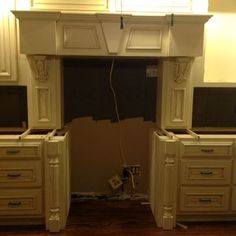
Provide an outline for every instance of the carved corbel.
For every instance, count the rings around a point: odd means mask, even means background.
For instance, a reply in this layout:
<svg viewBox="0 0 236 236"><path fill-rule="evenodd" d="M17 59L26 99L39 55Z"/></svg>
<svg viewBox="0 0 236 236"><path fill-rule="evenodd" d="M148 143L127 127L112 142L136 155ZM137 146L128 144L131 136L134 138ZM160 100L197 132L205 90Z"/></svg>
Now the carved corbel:
<svg viewBox="0 0 236 236"><path fill-rule="evenodd" d="M49 76L48 75L48 57L46 56L41 56L37 55L35 56L31 56L32 68L34 72L35 76L35 80L36 79L42 82L47 81Z"/></svg>
<svg viewBox="0 0 236 236"><path fill-rule="evenodd" d="M187 80L190 74L192 63L192 58L177 58L175 62L174 79L175 82L177 83L181 83Z"/></svg>

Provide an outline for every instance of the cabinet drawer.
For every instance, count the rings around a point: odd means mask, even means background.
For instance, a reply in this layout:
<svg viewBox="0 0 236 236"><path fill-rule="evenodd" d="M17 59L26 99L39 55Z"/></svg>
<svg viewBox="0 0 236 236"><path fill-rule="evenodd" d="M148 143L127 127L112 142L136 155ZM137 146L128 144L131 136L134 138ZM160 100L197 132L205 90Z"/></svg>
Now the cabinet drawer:
<svg viewBox="0 0 236 236"><path fill-rule="evenodd" d="M232 211L236 211L236 187L235 185L232 189L232 194L231 203L231 207Z"/></svg>
<svg viewBox="0 0 236 236"><path fill-rule="evenodd" d="M181 160L180 179L181 184L194 184L209 185L213 185L230 184L231 178L231 171L232 161L230 160L206 160L200 161L190 160Z"/></svg>
<svg viewBox="0 0 236 236"><path fill-rule="evenodd" d="M14 161L10 160L12 161L0 161L0 187L32 187L41 186L42 182L41 167L41 162L39 161L17 161L19 160Z"/></svg>
<svg viewBox="0 0 236 236"><path fill-rule="evenodd" d="M6 159L29 158L40 158L41 156L41 143L39 142L34 143L30 142L29 143L25 142L20 142L18 143L0 143L0 159Z"/></svg>
<svg viewBox="0 0 236 236"><path fill-rule="evenodd" d="M181 187L180 196L180 211L191 212L209 212L214 211L212 212L221 211L227 211L229 207L229 188L225 187L220 188L220 187L187 187Z"/></svg>
<svg viewBox="0 0 236 236"><path fill-rule="evenodd" d="M233 148L233 142L222 142L218 143L212 142L213 143L207 142L183 142L182 141L180 150L181 152L181 156L199 156L203 157L212 156L232 156Z"/></svg>
<svg viewBox="0 0 236 236"><path fill-rule="evenodd" d="M21 216L30 215L42 215L42 193L40 189L34 190L23 189L19 190L6 190L6 189L0 191L0 214L1 216L5 215L10 216L18 216L23 215Z"/></svg>

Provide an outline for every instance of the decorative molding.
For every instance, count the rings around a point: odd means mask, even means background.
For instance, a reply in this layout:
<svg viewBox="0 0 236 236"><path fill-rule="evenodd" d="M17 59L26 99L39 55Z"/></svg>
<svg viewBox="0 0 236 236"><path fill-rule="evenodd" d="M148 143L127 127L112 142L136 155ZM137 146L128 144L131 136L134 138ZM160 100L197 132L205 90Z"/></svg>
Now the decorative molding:
<svg viewBox="0 0 236 236"><path fill-rule="evenodd" d="M138 28L135 27L131 28L129 36L127 43L126 49L130 50L134 49L137 50L161 50L162 48L162 33L161 29L142 28Z"/></svg>
<svg viewBox="0 0 236 236"><path fill-rule="evenodd" d="M99 11L103 10L104 11L108 11L109 6L108 3L110 1L106 0L85 0L87 1L81 0L36 0L32 0L31 3L31 8L36 9L45 9L64 10L71 10L76 11L74 10L87 11Z"/></svg>
<svg viewBox="0 0 236 236"><path fill-rule="evenodd" d="M48 57L46 56L31 56L32 66L35 75L35 79L36 79L42 82L47 81L49 76L48 75Z"/></svg>
<svg viewBox="0 0 236 236"><path fill-rule="evenodd" d="M171 111L170 109L171 114L170 119L171 117L171 122L183 122L184 120L184 114L185 108L184 110L185 105L186 89L187 88L172 88L171 105Z"/></svg>
<svg viewBox="0 0 236 236"><path fill-rule="evenodd" d="M100 44L98 38L97 29L96 31L96 26L90 25L92 26L74 25L67 25L63 27L64 48L68 48L85 49L98 49L100 48Z"/></svg>
<svg viewBox="0 0 236 236"><path fill-rule="evenodd" d="M102 27L104 35L104 36L108 50L109 53L118 53L120 48L122 38L124 34L124 31L122 30L120 30L120 21L119 23L111 22L112 23L104 22L106 23L102 23Z"/></svg>
<svg viewBox="0 0 236 236"><path fill-rule="evenodd" d="M51 101L50 88L46 87L36 87L36 93L37 99L36 97L38 112L38 122L50 122L51 120Z"/></svg>
<svg viewBox="0 0 236 236"><path fill-rule="evenodd" d="M48 229L52 232L59 232L60 230L60 211L59 186L60 179L59 178L59 168L60 163L59 159L60 155L60 151L59 142L52 141L48 141L47 144L47 152L48 162L47 166L48 170L47 175L48 173L46 180L47 178L48 183L47 190L46 189L48 196L48 219L46 219L48 224Z"/></svg>
<svg viewBox="0 0 236 236"><path fill-rule="evenodd" d="M143 0L137 0L133 1L127 0L115 0L115 11L120 13L121 9L121 4L123 12L150 12L154 13L167 12L179 12L183 13L184 12L186 13L191 12L191 1L187 0L167 0L163 1Z"/></svg>
<svg viewBox="0 0 236 236"><path fill-rule="evenodd" d="M190 58L176 58L175 63L174 77L174 81L177 83L182 83L186 81L189 78L192 64L192 59Z"/></svg>
<svg viewBox="0 0 236 236"><path fill-rule="evenodd" d="M166 147L166 152L164 156L164 175L163 184L164 188L163 197L163 210L162 225L163 229L167 229L168 230L172 229L175 225L175 203L176 195L175 190L177 185L176 180L176 169L175 165L176 151L176 141L170 140L165 143Z"/></svg>

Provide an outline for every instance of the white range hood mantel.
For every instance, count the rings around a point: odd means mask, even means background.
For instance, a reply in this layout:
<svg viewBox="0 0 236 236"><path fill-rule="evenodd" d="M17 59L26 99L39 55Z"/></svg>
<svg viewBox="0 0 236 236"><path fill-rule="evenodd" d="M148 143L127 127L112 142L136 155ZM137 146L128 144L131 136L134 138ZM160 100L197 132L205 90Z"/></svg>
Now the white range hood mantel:
<svg viewBox="0 0 236 236"><path fill-rule="evenodd" d="M59 11L13 11L14 15L19 19L20 31L20 47L21 53L27 54L60 55L76 55L80 56L84 55L97 56L116 56L161 57L179 57L186 56L191 57L202 56L203 44L204 24L212 16L208 15L184 15L179 14L145 15L123 15L124 21L124 30L120 29L120 14L92 13L91 14Z"/></svg>

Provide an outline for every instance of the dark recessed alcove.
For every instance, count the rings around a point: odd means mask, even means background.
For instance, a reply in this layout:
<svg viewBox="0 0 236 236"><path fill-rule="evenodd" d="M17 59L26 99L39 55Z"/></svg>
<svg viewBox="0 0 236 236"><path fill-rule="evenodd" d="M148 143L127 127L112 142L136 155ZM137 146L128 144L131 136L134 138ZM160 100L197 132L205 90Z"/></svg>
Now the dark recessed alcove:
<svg viewBox="0 0 236 236"><path fill-rule="evenodd" d="M109 84L111 72L112 59L106 58L86 58L63 58L64 94L64 114L65 122L69 122L75 118L90 116L95 120L109 119L113 122L117 120L115 110L114 99ZM153 59L115 59L111 79L116 94L120 118L121 119L136 117L142 117L147 121L155 121L157 81L157 77L156 73L158 66L158 61Z"/></svg>
<svg viewBox="0 0 236 236"><path fill-rule="evenodd" d="M222 87L194 87L193 109L193 113L192 126L195 127L236 127L236 88Z"/></svg>
<svg viewBox="0 0 236 236"><path fill-rule="evenodd" d="M7 127L11 128L22 127L27 127L28 120L27 111L27 87L25 86L0 86L0 109L1 113L0 118L0 127Z"/></svg>

